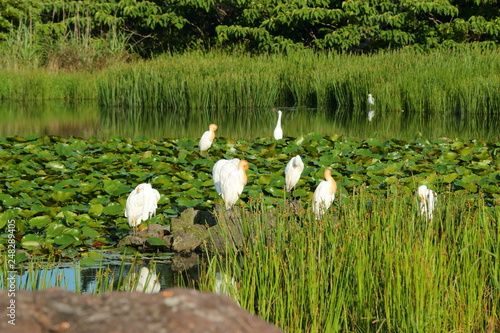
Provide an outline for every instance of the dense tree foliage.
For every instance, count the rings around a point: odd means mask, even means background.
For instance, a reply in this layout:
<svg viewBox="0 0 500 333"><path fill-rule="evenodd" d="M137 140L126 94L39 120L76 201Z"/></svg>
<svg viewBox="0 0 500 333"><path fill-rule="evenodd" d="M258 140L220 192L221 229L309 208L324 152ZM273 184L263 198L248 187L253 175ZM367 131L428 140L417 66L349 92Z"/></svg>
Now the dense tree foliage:
<svg viewBox="0 0 500 333"><path fill-rule="evenodd" d="M470 42L497 45L500 33L500 8L496 0L268 0L154 0L150 1L128 0L82 0L78 1L60 0L3 0L0 4L0 39L4 40L22 25L28 26L41 42L47 44L70 38L101 41L111 47L117 43L145 56L169 50L181 50L203 48L243 49L257 52L286 50L290 48L307 48L361 52L367 52L382 49L393 49L411 46L424 49L445 45Z"/></svg>

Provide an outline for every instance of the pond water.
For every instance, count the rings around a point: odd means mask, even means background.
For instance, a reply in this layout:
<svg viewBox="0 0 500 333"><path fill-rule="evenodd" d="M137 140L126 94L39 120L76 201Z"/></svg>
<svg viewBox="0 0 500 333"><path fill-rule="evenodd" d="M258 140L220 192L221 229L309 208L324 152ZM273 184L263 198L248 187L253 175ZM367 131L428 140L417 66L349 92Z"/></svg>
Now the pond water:
<svg viewBox="0 0 500 333"><path fill-rule="evenodd" d="M66 137L73 136L85 138L92 137L107 139L114 135L125 137L145 136L152 139L173 138L185 138L198 139L211 122L218 124L217 136L248 140L263 137L271 137L277 120L277 113L270 109L229 110L226 115L208 110L182 114L165 111L159 116L144 116L149 110L137 110L103 109L94 101L80 101L76 103L57 101L46 101L36 103L0 102L0 136L57 135ZM476 139L481 138L487 141L500 141L500 116L491 114L471 114L464 111L442 112L433 114L405 112L401 110L387 111L367 110L324 110L276 106L283 111L282 126L285 136L295 137L313 132L328 135L338 134L362 138L375 136L382 140L394 138L406 140L410 140L418 136L431 138L442 137L466 139Z"/></svg>
<svg viewBox="0 0 500 333"><path fill-rule="evenodd" d="M132 288L133 283L125 281L134 274L139 277L140 268L154 269L158 277L158 281L162 290L168 288L191 283L197 279L197 267L195 266L180 273L173 270L170 255L164 258L158 257L152 260L146 255L137 262L132 259L125 260L122 255L106 253L106 258L94 265L80 265L79 261L53 262L47 262L43 259L36 259L31 263L20 264L16 271L16 290L39 290L54 287L59 287L69 291L94 294L97 290L118 290L122 286ZM1 287L6 278L4 272L0 272L0 289L5 289L5 285Z"/></svg>

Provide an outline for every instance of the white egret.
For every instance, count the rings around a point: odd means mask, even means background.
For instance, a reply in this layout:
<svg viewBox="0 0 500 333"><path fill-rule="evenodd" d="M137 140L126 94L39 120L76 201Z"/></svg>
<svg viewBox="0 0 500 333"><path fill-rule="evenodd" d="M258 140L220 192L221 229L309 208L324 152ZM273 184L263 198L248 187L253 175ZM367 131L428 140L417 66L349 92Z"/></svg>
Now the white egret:
<svg viewBox="0 0 500 333"><path fill-rule="evenodd" d="M285 179L286 191L290 192L295 186L299 180L304 168L304 164L301 158L298 154L297 156L293 157L288 163L285 169Z"/></svg>
<svg viewBox="0 0 500 333"><path fill-rule="evenodd" d="M334 199L337 186L336 181L332 178L330 169L325 169L324 174L325 180L320 182L316 189L314 193L312 202L313 210L317 220L319 220L330 206Z"/></svg>
<svg viewBox="0 0 500 333"><path fill-rule="evenodd" d="M368 94L368 103L371 107L372 106L375 104L375 100L371 94Z"/></svg>
<svg viewBox="0 0 500 333"><path fill-rule="evenodd" d="M151 184L143 183L137 186L129 195L126 202L125 217L127 217L129 225L135 229L140 225L141 221L145 221L156 214L157 204L160 198L160 194L157 190L152 188Z"/></svg>
<svg viewBox="0 0 500 333"><path fill-rule="evenodd" d="M274 137L277 141L278 140L283 138L283 131L281 127L281 121L282 111L280 110L278 110L278 117L277 124L274 130Z"/></svg>
<svg viewBox="0 0 500 333"><path fill-rule="evenodd" d="M228 174L221 173L220 183L221 195L223 199L228 210L232 208L238 199L242 192L247 182L246 170L248 170L249 166L247 160L241 160L238 164L237 168Z"/></svg>
<svg viewBox="0 0 500 333"><path fill-rule="evenodd" d="M215 189L220 196L221 194L221 179L227 177L231 172L236 170L240 161L241 160L236 158L230 160L222 159L215 163L212 171L212 175Z"/></svg>
<svg viewBox="0 0 500 333"><path fill-rule="evenodd" d="M200 151L207 151L211 146L215 137L215 131L219 127L215 124L210 124L209 126L209 130L203 133L203 134L199 142Z"/></svg>
<svg viewBox="0 0 500 333"><path fill-rule="evenodd" d="M430 221L433 219L433 213L435 204L437 201L437 196L436 192L432 191L433 190L428 189L426 185L422 185L418 187L418 194L420 198L420 212L422 216Z"/></svg>

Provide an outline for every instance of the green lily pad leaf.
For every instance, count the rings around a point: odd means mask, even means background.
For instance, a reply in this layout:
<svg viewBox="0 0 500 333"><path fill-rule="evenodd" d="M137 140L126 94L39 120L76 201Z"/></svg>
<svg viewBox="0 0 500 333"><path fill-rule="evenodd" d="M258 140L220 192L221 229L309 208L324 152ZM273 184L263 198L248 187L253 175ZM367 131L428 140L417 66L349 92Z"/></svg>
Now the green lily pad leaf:
<svg viewBox="0 0 500 333"><path fill-rule="evenodd" d="M66 228L67 227L62 224L58 223L51 223L47 229L46 228L46 233L47 237L52 238L61 235Z"/></svg>
<svg viewBox="0 0 500 333"><path fill-rule="evenodd" d="M196 199L192 199L185 197L181 197L176 200L178 205L180 206L189 207L196 207L199 203L203 201L203 200Z"/></svg>
<svg viewBox="0 0 500 333"><path fill-rule="evenodd" d="M83 155L88 146L83 140L79 140L74 142L69 146L71 148L73 152L75 152L80 155Z"/></svg>
<svg viewBox="0 0 500 333"><path fill-rule="evenodd" d="M62 234L62 235L55 237L54 240L55 244L60 245L62 249L68 246L76 241L75 237L69 234Z"/></svg>
<svg viewBox="0 0 500 333"><path fill-rule="evenodd" d="M163 187L168 187L171 185L171 181L169 176L165 175L161 175L157 177L152 181L152 184L158 184Z"/></svg>
<svg viewBox="0 0 500 333"><path fill-rule="evenodd" d="M2 200L4 205L8 207L12 207L17 206L19 205L20 201L19 199L15 198L8 194L3 194L1 199L0 200Z"/></svg>
<svg viewBox="0 0 500 333"><path fill-rule="evenodd" d="M110 203L110 204L103 208L103 212L105 215L118 216L124 214L124 208L121 204L115 203Z"/></svg>
<svg viewBox="0 0 500 333"><path fill-rule="evenodd" d="M300 188L301 189L297 189L292 192L293 194L293 196L300 197L305 197L309 195L309 192L304 189Z"/></svg>
<svg viewBox="0 0 500 333"><path fill-rule="evenodd" d="M467 147L464 148L459 151L459 152L461 156L463 156L472 155L472 151L471 148Z"/></svg>
<svg viewBox="0 0 500 333"><path fill-rule="evenodd" d="M196 144L196 142L192 140L188 139L183 139L185 140L180 140L177 142L179 146L179 147L184 148L190 151L193 150Z"/></svg>
<svg viewBox="0 0 500 333"><path fill-rule="evenodd" d="M18 212L19 216L20 216L27 219L32 217L33 215L37 214L37 212L32 210L22 210Z"/></svg>
<svg viewBox="0 0 500 333"><path fill-rule="evenodd" d="M482 178L480 176L473 174L469 174L471 175L464 176L462 179L463 182L466 183L476 182L480 182Z"/></svg>
<svg viewBox="0 0 500 333"><path fill-rule="evenodd" d="M195 198L203 198L204 193L202 193L200 187L194 187L190 189L185 193L185 194L190 197Z"/></svg>
<svg viewBox="0 0 500 333"><path fill-rule="evenodd" d="M45 215L43 216L38 216L33 218L29 221L29 225L32 227L38 228L42 228L46 226L46 225L50 223L51 219L49 216Z"/></svg>
<svg viewBox="0 0 500 333"><path fill-rule="evenodd" d="M194 177L190 174L188 172L182 171L181 172L177 172L176 175L178 177L183 180L187 181L193 179Z"/></svg>
<svg viewBox="0 0 500 333"><path fill-rule="evenodd" d="M28 260L29 259L27 253L25 252L17 252L15 256L15 261L16 263L20 263Z"/></svg>
<svg viewBox="0 0 500 333"><path fill-rule="evenodd" d="M268 174L264 175L261 175L258 179L257 183L260 185L268 185L270 182L272 178L272 176Z"/></svg>
<svg viewBox="0 0 500 333"><path fill-rule="evenodd" d="M94 222L93 221L93 219L87 214L81 214L76 217L76 220L80 222L83 222L82 225L90 223Z"/></svg>
<svg viewBox="0 0 500 333"><path fill-rule="evenodd" d="M427 184L430 184L434 182L437 176L436 173L434 173L430 174L427 178L426 176L425 182L427 182Z"/></svg>
<svg viewBox="0 0 500 333"><path fill-rule="evenodd" d="M41 245L42 241L38 235L30 234L26 234L21 240L21 245L24 249L33 250L38 248L42 246Z"/></svg>
<svg viewBox="0 0 500 333"><path fill-rule="evenodd" d="M398 182L398 178L393 176L386 178L385 181L387 184L393 184L397 182Z"/></svg>
<svg viewBox="0 0 500 333"><path fill-rule="evenodd" d="M264 191L276 197L283 197L283 190L281 187L280 189L270 186L268 186L264 188Z"/></svg>
<svg viewBox="0 0 500 333"><path fill-rule="evenodd" d="M13 210L8 210L0 214L0 229L7 225L8 221L13 220L16 216L16 212Z"/></svg>
<svg viewBox="0 0 500 333"><path fill-rule="evenodd" d="M82 228L82 234L92 239L98 238L100 235L101 234L97 231L87 226L86 226Z"/></svg>
<svg viewBox="0 0 500 333"><path fill-rule="evenodd" d="M447 175L443 178L443 181L450 183L454 181L458 176L458 174L456 173L452 173Z"/></svg>
<svg viewBox="0 0 500 333"><path fill-rule="evenodd" d="M103 207L104 207L102 204L98 203L99 204L95 204L91 205L88 211L89 214L101 215L103 211Z"/></svg>
<svg viewBox="0 0 500 333"><path fill-rule="evenodd" d="M148 244L156 246L167 246L167 242L166 244L165 240L155 237L150 237L152 238L148 238L146 241Z"/></svg>
<svg viewBox="0 0 500 333"><path fill-rule="evenodd" d="M458 154L454 152L448 151L449 152L445 152L442 156L446 159L451 160L455 160L458 155Z"/></svg>
<svg viewBox="0 0 500 333"><path fill-rule="evenodd" d="M63 233L64 234L73 236L74 238L78 240L78 239L81 235L81 232L79 228L68 228L64 230Z"/></svg>
<svg viewBox="0 0 500 333"><path fill-rule="evenodd" d="M119 196L126 193L130 193L132 190L131 188L123 184L121 181L117 180L109 180L105 182L104 181L103 187L104 191L105 191L110 195L115 196Z"/></svg>
<svg viewBox="0 0 500 333"><path fill-rule="evenodd" d="M56 152L58 155L67 156L72 156L73 154L73 150L68 144L60 143L58 144L57 144L55 148Z"/></svg>
<svg viewBox="0 0 500 333"><path fill-rule="evenodd" d="M64 190L66 191L55 191L51 196L54 200L58 202L62 202L70 200L75 194L74 192L69 190Z"/></svg>
<svg viewBox="0 0 500 333"><path fill-rule="evenodd" d="M87 257L83 259L82 258L79 262L79 265L82 267L91 266L95 266L97 263L95 258L91 257Z"/></svg>
<svg viewBox="0 0 500 333"><path fill-rule="evenodd" d="M68 170L65 165L65 164L59 161L51 161L46 164L46 167L57 170L62 171L66 171Z"/></svg>

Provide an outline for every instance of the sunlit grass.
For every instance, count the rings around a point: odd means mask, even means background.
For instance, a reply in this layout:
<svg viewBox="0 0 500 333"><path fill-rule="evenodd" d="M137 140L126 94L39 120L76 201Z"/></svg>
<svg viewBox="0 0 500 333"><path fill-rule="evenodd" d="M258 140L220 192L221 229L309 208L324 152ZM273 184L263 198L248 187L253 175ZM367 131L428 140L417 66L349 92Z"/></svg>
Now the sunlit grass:
<svg viewBox="0 0 500 333"><path fill-rule="evenodd" d="M272 55L252 56L244 54L227 54L215 52L204 54L196 52L179 55L165 55L149 61L112 68L99 80L99 93L101 104L109 106L136 107L152 107L154 113L211 110L224 111L227 116L234 116L253 108L267 108L284 105L291 106L316 107L329 110L347 109L357 113L367 111L366 95L371 92L376 99L375 110L390 112L423 112L452 113L457 111L468 112L497 112L500 105L499 88L500 52L475 50L471 48L453 52L438 51L427 54L410 51L386 52L368 56L360 56L307 52L299 52L286 55Z"/></svg>
<svg viewBox="0 0 500 333"><path fill-rule="evenodd" d="M243 217L244 245L238 249L228 248L227 256L209 255L208 270L219 271L235 279L238 292L235 296L244 308L290 332L378 331L383 332L403 332L493 331L495 323L499 325L500 297L499 207L487 207L481 198L473 199L457 196L450 192L441 193L434 220L428 223L419 216L416 195L400 192L395 186L391 194L383 197L361 190L350 196L338 198L326 217L321 221L315 221L307 209L296 214L283 207L270 210L259 204L254 204ZM207 275L201 289L213 290L212 273Z"/></svg>

